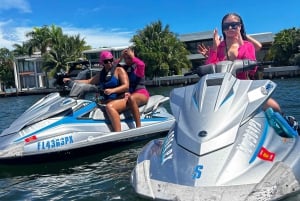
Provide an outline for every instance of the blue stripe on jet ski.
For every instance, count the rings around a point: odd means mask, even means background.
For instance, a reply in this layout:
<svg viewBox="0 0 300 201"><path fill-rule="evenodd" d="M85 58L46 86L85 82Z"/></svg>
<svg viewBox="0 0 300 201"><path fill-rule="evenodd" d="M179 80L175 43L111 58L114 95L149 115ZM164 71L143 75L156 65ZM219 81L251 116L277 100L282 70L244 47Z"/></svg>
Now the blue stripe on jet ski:
<svg viewBox="0 0 300 201"><path fill-rule="evenodd" d="M259 153L266 139L268 131L268 122L266 118L265 123L265 127L259 141L255 150L253 153L252 157L250 158L249 163L250 164L255 160Z"/></svg>
<svg viewBox="0 0 300 201"><path fill-rule="evenodd" d="M141 119L141 122L145 122L158 121L163 121L169 119L166 117L156 117L154 118L149 118Z"/></svg>
<svg viewBox="0 0 300 201"><path fill-rule="evenodd" d="M20 138L14 141L14 142L18 142L23 140L35 134L46 130L63 124L82 123L98 123L96 124L103 123L109 123L109 121L107 120L102 120L86 119L82 118L84 119L77 118L79 117L86 113L90 111L95 107L96 107L96 103L92 102L91 103L84 107L78 110L72 114L66 116L60 120L38 130L34 132ZM150 118L142 119L141 122L161 121L167 120L167 117L163 117L161 118ZM125 122L127 121L129 120L125 120Z"/></svg>
<svg viewBox="0 0 300 201"><path fill-rule="evenodd" d="M230 93L229 93L225 99L224 99L220 105L221 106L226 102L232 97L233 97L234 93L232 89L231 89Z"/></svg>
<svg viewBox="0 0 300 201"><path fill-rule="evenodd" d="M80 116L90 111L98 105L94 102L91 102L91 103L82 108L81 108L73 113L73 116Z"/></svg>
<svg viewBox="0 0 300 201"><path fill-rule="evenodd" d="M96 103L95 102L91 102L91 103L82 108L81 108L73 113L64 117L60 120L38 130L34 132L20 138L14 141L14 142L18 142L23 140L35 134L46 130L59 125L64 124L79 123L77 122L84 123L99 123L99 121L106 122L101 120L85 119L78 119L80 116L92 110L96 105Z"/></svg>
<svg viewBox="0 0 300 201"><path fill-rule="evenodd" d="M193 102L196 108L199 109L199 105L198 100L195 96L196 96L196 93L194 93L194 95L192 97Z"/></svg>
<svg viewBox="0 0 300 201"><path fill-rule="evenodd" d="M84 119L77 119L73 117L66 117L56 122L34 132L20 138L14 141L14 142L18 142L23 140L35 134L49 129L55 127L59 125L65 124L80 123L100 123L98 122L103 120ZM104 120L103 122L105 122Z"/></svg>
<svg viewBox="0 0 300 201"><path fill-rule="evenodd" d="M56 122L34 132L20 138L14 141L15 142L23 141L25 139L36 134L37 133L50 129L59 125L65 124L80 123L92 123L96 124L103 123L111 123L107 120L103 120L85 119L77 119L77 115L76 117L72 117L68 116ZM161 117L163 118L152 118L142 119L141 122L151 122L155 121L159 122L160 121L164 121L168 119L165 117ZM126 120L123 121L127 122L131 122L132 121Z"/></svg>

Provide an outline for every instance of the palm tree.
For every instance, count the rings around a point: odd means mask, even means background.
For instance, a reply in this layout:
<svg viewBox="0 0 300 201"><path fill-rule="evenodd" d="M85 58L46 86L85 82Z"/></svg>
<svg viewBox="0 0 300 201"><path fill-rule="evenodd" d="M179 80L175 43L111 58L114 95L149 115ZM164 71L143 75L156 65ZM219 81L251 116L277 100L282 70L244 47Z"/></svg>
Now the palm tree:
<svg viewBox="0 0 300 201"><path fill-rule="evenodd" d="M167 75L172 71L177 74L181 73L181 68L190 68L191 64L187 57L188 53L186 49L184 44L177 38L175 34L171 32L167 24L164 28L161 21L157 21L148 25L142 30L138 31L137 35L134 35L131 41L134 43L134 48L140 58L142 58L147 65L146 72L146 76L150 77L157 76L163 76Z"/></svg>
<svg viewBox="0 0 300 201"><path fill-rule="evenodd" d="M47 49L51 43L52 41L52 39L50 35L50 31L48 26L44 26L41 28L35 27L34 26L33 31L27 33L25 36L30 38L28 42L29 48L29 55L32 55L33 52L38 51L40 51L42 55L43 54L47 51Z"/></svg>
<svg viewBox="0 0 300 201"><path fill-rule="evenodd" d="M78 59L78 58L82 57L82 51L88 49L92 48L91 47L86 45L86 42L82 39L80 39L80 35L73 36L69 36L65 35L59 30L52 27L50 30L50 34L52 39L51 46L51 47L48 52L44 53L43 56L44 63L43 65L45 70L50 71L52 75L61 70L61 69L66 70L67 64L67 62L73 61Z"/></svg>
<svg viewBox="0 0 300 201"><path fill-rule="evenodd" d="M11 52L6 48L1 48L0 51L0 80L5 84L3 85L10 86L14 86L14 82L13 65L13 59L14 61L13 53Z"/></svg>
<svg viewBox="0 0 300 201"><path fill-rule="evenodd" d="M13 51L14 55L19 56L27 55L31 56L34 52L38 51L41 53L43 60L42 68L44 69L47 77L48 72L53 75L62 69L66 70L67 62L76 60L82 56L82 51L84 50L91 49L91 47L87 45L84 39L81 39L79 34L74 36L70 36L63 34L62 28L52 25L50 26L36 27L33 28L33 31L26 33L26 37L30 39L21 45L19 44L14 44L14 49Z"/></svg>
<svg viewBox="0 0 300 201"><path fill-rule="evenodd" d="M13 44L14 50L12 51L15 57L16 56L24 56L29 54L30 53L29 51L30 47L29 47L28 43L23 42L22 44Z"/></svg>
<svg viewBox="0 0 300 201"><path fill-rule="evenodd" d="M91 47L86 45L85 39L81 39L79 34L75 36L69 36L64 34L62 28L58 27L54 25L49 26L44 26L40 28L36 27L32 31L27 33L26 36L31 38L26 44L28 44L29 54L30 55L35 51L40 51L43 58L43 67L46 72L50 71L52 75L62 69L66 70L66 62L73 61L81 57L82 57L82 51L84 50L91 49Z"/></svg>

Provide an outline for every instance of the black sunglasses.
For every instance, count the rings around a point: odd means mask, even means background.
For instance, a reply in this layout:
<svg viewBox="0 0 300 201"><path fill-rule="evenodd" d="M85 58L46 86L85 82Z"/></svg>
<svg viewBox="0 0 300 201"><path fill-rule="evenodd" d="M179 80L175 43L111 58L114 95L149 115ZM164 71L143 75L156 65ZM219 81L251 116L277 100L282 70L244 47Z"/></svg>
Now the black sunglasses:
<svg viewBox="0 0 300 201"><path fill-rule="evenodd" d="M232 22L228 23L223 23L222 28L224 30L228 30L230 26L231 28L232 29L237 29L237 27L238 27L242 24L239 22Z"/></svg>
<svg viewBox="0 0 300 201"><path fill-rule="evenodd" d="M112 63L113 62L113 58L104 60L103 61L104 64L108 64L108 62Z"/></svg>

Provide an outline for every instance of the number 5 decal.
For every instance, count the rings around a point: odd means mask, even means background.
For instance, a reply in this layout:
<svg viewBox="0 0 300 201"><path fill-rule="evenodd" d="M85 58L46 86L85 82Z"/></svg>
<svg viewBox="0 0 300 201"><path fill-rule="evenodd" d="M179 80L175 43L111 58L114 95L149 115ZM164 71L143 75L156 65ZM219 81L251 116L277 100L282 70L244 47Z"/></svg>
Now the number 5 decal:
<svg viewBox="0 0 300 201"><path fill-rule="evenodd" d="M203 165L197 165L194 169L193 175L193 179L198 179L202 176L201 175L203 167Z"/></svg>

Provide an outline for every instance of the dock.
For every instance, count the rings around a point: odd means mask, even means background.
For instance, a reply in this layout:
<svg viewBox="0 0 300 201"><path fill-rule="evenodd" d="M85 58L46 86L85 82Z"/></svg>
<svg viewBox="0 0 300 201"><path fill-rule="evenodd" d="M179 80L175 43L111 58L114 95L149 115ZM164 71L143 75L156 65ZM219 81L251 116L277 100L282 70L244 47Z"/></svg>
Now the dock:
<svg viewBox="0 0 300 201"><path fill-rule="evenodd" d="M46 95L53 92L57 92L61 93L65 91L61 89L51 88L40 88L38 89L32 89L20 91L13 90L13 91L0 92L0 99L1 97L5 97L22 96L37 95L41 95L45 94Z"/></svg>
<svg viewBox="0 0 300 201"><path fill-rule="evenodd" d="M283 78L300 77L300 67L298 66L285 66L281 67L269 67L261 69L258 73L259 75L258 74L259 79L270 79ZM175 76L170 76L154 78L151 80L147 80L146 83L147 86L160 86L179 85L184 85L196 83L200 78L196 75L185 76L181 75L173 75Z"/></svg>
<svg viewBox="0 0 300 201"><path fill-rule="evenodd" d="M146 86L153 87L162 86L183 85L187 85L192 84L197 82L200 78L196 74L194 75L185 76L183 75L177 75L162 77L156 77L151 80L146 80ZM283 67L270 67L261 69L258 73L259 75L259 79L274 79L278 78L282 79L283 78L300 77L300 67L298 66L285 66ZM52 88L41 88L37 89L33 88L35 89L26 89L21 91L11 90L7 90L4 92L0 92L0 97L20 96L33 95L44 94L48 94L54 92L66 93L66 91L62 89Z"/></svg>
<svg viewBox="0 0 300 201"><path fill-rule="evenodd" d="M156 77L151 80L146 80L146 86L163 86L178 85L182 84L186 85L190 84L195 83L200 79L197 75L191 75L187 76L179 75L174 75L172 76L160 77Z"/></svg>
<svg viewBox="0 0 300 201"><path fill-rule="evenodd" d="M285 66L281 67L272 67L264 68L263 73L263 78L267 79L280 78L285 77L283 78L290 77L296 77L300 76L300 67L298 66Z"/></svg>

